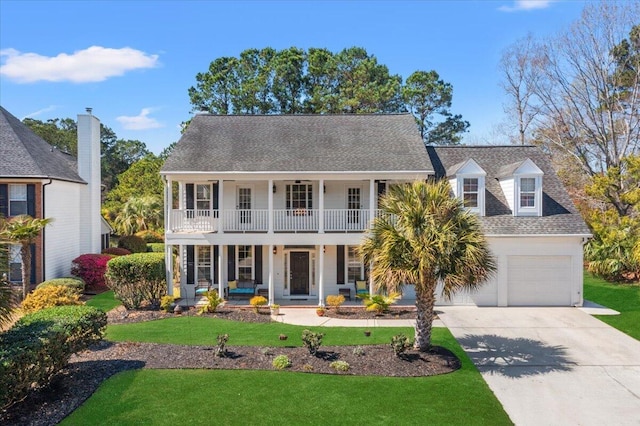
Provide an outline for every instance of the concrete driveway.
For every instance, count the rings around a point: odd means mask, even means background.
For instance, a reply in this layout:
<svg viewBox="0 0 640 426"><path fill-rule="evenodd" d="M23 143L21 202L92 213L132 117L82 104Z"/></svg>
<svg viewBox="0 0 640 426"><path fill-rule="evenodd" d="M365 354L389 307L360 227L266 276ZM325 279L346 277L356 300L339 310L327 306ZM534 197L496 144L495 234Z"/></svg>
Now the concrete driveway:
<svg viewBox="0 0 640 426"><path fill-rule="evenodd" d="M594 318L577 308L483 308L482 307L437 307L440 318L449 329L475 364L490 387L502 404L515 425L640 425L640 342Z"/></svg>

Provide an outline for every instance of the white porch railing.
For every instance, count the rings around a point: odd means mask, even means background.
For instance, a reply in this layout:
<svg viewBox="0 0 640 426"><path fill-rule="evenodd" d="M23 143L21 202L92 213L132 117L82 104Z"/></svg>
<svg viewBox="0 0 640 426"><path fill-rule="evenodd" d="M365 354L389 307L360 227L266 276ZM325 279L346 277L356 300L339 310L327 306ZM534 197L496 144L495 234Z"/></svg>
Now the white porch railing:
<svg viewBox="0 0 640 426"><path fill-rule="evenodd" d="M265 209L235 210L224 210L220 219L218 210L173 209L171 213L169 227L173 232L188 232L192 231L207 232L219 232L221 227L226 232L267 232L269 228L269 211ZM369 229L371 220L369 210L349 209L326 209L322 212L317 209L274 209L273 214L273 232L318 232L320 228L320 214L324 214L324 232L362 232ZM381 210L374 210L375 217L381 217Z"/></svg>

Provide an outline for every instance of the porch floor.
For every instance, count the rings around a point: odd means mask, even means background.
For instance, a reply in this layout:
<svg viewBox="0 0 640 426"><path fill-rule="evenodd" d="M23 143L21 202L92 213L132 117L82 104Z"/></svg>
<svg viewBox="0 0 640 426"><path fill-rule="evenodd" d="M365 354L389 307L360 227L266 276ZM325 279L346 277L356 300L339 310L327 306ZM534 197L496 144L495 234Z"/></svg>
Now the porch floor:
<svg viewBox="0 0 640 426"><path fill-rule="evenodd" d="M274 302L282 307L293 308L316 308L318 305L317 296L309 296L308 300L298 299L275 299ZM180 298L177 302L182 306L196 306L205 303L205 298L201 296L194 298ZM226 300L225 304L229 306L246 307L250 307L249 299L245 298L246 299L240 299ZM347 301L341 306L346 307L363 307L362 301L358 300ZM408 299L404 300L400 299L394 306L415 306L415 300Z"/></svg>

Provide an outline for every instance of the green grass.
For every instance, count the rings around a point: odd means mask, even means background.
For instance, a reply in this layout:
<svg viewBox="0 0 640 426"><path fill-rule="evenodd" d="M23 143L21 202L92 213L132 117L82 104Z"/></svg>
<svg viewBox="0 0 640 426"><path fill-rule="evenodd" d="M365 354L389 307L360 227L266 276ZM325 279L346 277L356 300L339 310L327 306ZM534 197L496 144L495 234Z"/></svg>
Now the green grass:
<svg viewBox="0 0 640 426"><path fill-rule="evenodd" d="M119 300L115 299L113 291L107 291L96 295L90 298L86 303L86 305L95 307L105 312L107 312L122 304Z"/></svg>
<svg viewBox="0 0 640 426"><path fill-rule="evenodd" d="M606 323L631 336L640 341L640 285L636 284L632 285L628 284L613 284L596 277L585 271L584 286L584 298L612 309L619 311L620 315L609 316L601 315L596 317Z"/></svg>
<svg viewBox="0 0 640 426"><path fill-rule="evenodd" d="M462 368L454 373L433 377L402 378L363 376L341 376L269 371L217 370L139 370L120 373L105 382L89 400L64 421L63 425L107 424L112 425L146 424L161 425L185 424L196 425L221 424L258 425L321 424L354 425L361 424L506 425L511 423L503 409L471 362L446 328L435 328L432 343L451 349L462 360ZM276 346L278 332L289 334L288 344L304 328L279 324L261 324L235 323L207 318L175 318L176 321L164 320L151 322L146 325L158 323L172 330L182 342L197 340L196 335L204 342L210 342L211 337L203 335L230 332L230 344L239 344L234 338L249 344L249 338L242 335L244 330L255 339L251 344ZM327 334L322 344L351 344L388 342L387 336L412 330L404 328L373 328L371 337L365 338L361 328L318 328ZM122 325L109 327L110 339L116 334L135 333L136 329ZM185 331L184 326L193 325L191 333ZM145 335L149 329L138 328ZM260 337L261 331L269 334Z"/></svg>

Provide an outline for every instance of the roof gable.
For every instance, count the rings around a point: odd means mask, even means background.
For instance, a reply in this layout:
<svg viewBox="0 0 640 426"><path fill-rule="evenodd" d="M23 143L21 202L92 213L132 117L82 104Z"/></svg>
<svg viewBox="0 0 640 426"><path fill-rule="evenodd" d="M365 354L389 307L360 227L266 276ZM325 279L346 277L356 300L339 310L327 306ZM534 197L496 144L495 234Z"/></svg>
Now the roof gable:
<svg viewBox="0 0 640 426"><path fill-rule="evenodd" d="M451 177L457 175L480 175L485 176L486 172L482 169L474 159L471 158L463 162L457 164L446 170L447 177Z"/></svg>
<svg viewBox="0 0 640 426"><path fill-rule="evenodd" d="M78 174L75 158L58 150L50 145L4 108L0 106L0 156L3 160L0 164L0 177L9 178L49 178L81 183L86 183Z"/></svg>
<svg viewBox="0 0 640 426"><path fill-rule="evenodd" d="M501 167L497 175L498 178L504 178L517 176L522 175L544 175L544 173L529 157L523 161L521 161L508 165Z"/></svg>
<svg viewBox="0 0 640 426"><path fill-rule="evenodd" d="M316 115L236 115L222 116L207 114L200 114L195 116L162 168L162 173L181 172L297 172L388 171L417 171L426 173L433 170L413 118L410 114Z"/></svg>

